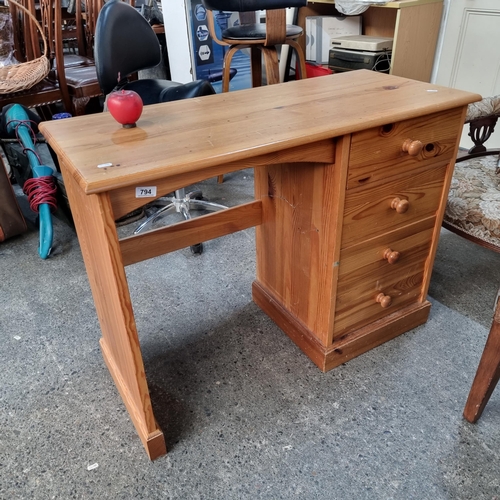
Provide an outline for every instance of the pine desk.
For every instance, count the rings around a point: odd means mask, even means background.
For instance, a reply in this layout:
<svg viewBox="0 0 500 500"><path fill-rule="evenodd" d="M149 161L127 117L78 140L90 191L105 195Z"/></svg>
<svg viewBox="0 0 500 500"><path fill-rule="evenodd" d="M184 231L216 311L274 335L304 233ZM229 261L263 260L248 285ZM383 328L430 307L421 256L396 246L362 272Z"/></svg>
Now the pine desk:
<svg viewBox="0 0 500 500"><path fill-rule="evenodd" d="M478 95L368 71L359 71L145 107L136 129L122 129L108 113L42 123L40 129L58 155L102 331L102 354L151 460L166 452L163 434L154 418L124 266L256 225L257 276L252 288L254 300L324 372L426 321L431 307L426 297L445 204L467 104L480 99ZM152 199L140 197L145 192L157 197L204 179L249 167L255 168L255 201L136 236L119 240L113 221ZM111 168L97 168L111 162Z"/></svg>

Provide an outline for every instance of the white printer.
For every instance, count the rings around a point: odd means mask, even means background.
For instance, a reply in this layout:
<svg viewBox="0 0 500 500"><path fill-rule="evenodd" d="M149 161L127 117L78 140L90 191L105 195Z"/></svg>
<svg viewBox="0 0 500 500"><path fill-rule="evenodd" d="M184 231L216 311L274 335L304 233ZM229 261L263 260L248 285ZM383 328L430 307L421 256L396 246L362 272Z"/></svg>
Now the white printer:
<svg viewBox="0 0 500 500"><path fill-rule="evenodd" d="M334 48L366 51L373 52L392 50L393 44L393 38L368 36L364 35L347 35L343 36L331 38L331 48L334 49Z"/></svg>
<svg viewBox="0 0 500 500"><path fill-rule="evenodd" d="M391 56L393 42L392 38L361 35L350 35L346 36L336 37L331 39L331 47L329 53L329 58L328 67L334 71L339 72L360 69L366 69L388 73L390 72Z"/></svg>

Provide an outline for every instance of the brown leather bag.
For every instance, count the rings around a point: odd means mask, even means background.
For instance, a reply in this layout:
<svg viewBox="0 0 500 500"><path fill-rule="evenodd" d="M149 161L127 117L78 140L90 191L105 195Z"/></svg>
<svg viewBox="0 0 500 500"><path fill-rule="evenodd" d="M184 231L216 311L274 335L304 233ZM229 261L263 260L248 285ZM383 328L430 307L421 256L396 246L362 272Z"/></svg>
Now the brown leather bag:
<svg viewBox="0 0 500 500"><path fill-rule="evenodd" d="M27 225L18 204L4 164L4 159L0 153L0 242L1 242L11 237L22 233L27 230Z"/></svg>

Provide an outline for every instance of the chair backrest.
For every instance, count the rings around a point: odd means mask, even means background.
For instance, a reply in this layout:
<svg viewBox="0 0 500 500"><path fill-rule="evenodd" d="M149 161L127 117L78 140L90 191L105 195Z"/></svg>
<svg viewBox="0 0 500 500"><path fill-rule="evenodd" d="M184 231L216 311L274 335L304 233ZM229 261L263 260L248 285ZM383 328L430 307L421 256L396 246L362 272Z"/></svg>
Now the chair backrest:
<svg viewBox="0 0 500 500"><path fill-rule="evenodd" d="M161 62L161 48L156 35L150 25L138 11L130 5L119 0L111 0L104 5L99 14L96 27L94 53L98 80L102 91L106 95L114 89L119 82L125 82L128 76L138 71L156 66Z"/></svg>
<svg viewBox="0 0 500 500"><path fill-rule="evenodd" d="M49 78L53 83L51 89L44 85L45 80L28 91L24 92L19 98L19 103L28 107L62 101L67 111L71 111L71 103L65 78L64 71L58 71L58 47L60 47L62 59L62 45L61 30L56 30L55 26L62 27L61 0L39 0L38 4L39 8L37 12L34 0L18 0L19 4L28 9L31 14L36 17L38 12L40 26L47 44L47 56L50 60L52 69ZM20 61L29 61L40 57L42 44L41 35L31 18L26 15L11 2L10 6L12 15L15 38L15 57ZM9 103L3 100L3 106Z"/></svg>
<svg viewBox="0 0 500 500"><path fill-rule="evenodd" d="M85 55L91 58L95 57L93 54L95 39L95 33L98 16L104 4L104 0L82 0L80 1L76 0L76 14L77 19L84 18L83 29L83 35L85 46ZM83 13L82 10L82 3L83 5Z"/></svg>
<svg viewBox="0 0 500 500"><path fill-rule="evenodd" d="M14 37L15 58L21 62L30 61L39 57L41 53L39 34L37 28L34 23L28 15L20 9L17 8L15 4L11 3L9 5L12 18ZM34 0L19 0L19 3L24 7L29 10L30 13L36 17L35 4Z"/></svg>
<svg viewBox="0 0 500 500"><path fill-rule="evenodd" d="M63 26L61 0L39 0L42 27L47 40L49 55L55 74L53 75L59 86L62 96L62 100L66 111L71 112L72 108L66 78L64 64L63 33Z"/></svg>
<svg viewBox="0 0 500 500"><path fill-rule="evenodd" d="M306 6L308 0L203 0L203 3L206 8L210 10L215 10L239 12L280 9L291 7L301 7Z"/></svg>

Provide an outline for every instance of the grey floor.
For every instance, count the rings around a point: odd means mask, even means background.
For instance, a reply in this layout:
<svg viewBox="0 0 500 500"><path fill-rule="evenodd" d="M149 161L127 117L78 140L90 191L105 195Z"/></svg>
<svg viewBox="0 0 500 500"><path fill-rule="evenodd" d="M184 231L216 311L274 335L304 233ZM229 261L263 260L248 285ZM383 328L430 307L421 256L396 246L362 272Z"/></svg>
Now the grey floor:
<svg viewBox="0 0 500 500"><path fill-rule="evenodd" d="M100 332L77 238L69 226L56 219L53 255L43 262L37 255L38 234L35 229L0 245L0 499L366 499L500 499L500 388L495 391L480 421L474 426L462 419L462 411L491 322L493 301L500 284L500 257L443 230L430 289L431 313L429 322L323 375L293 343L252 303L250 286L254 275L253 229L208 242L201 257L186 249L132 266L127 271L154 410L165 435L169 454L150 463L106 368L99 349ZM201 185L207 198L230 204L251 199L253 180L251 170L227 175L221 186L212 178ZM120 228L124 233L134 226Z"/></svg>

